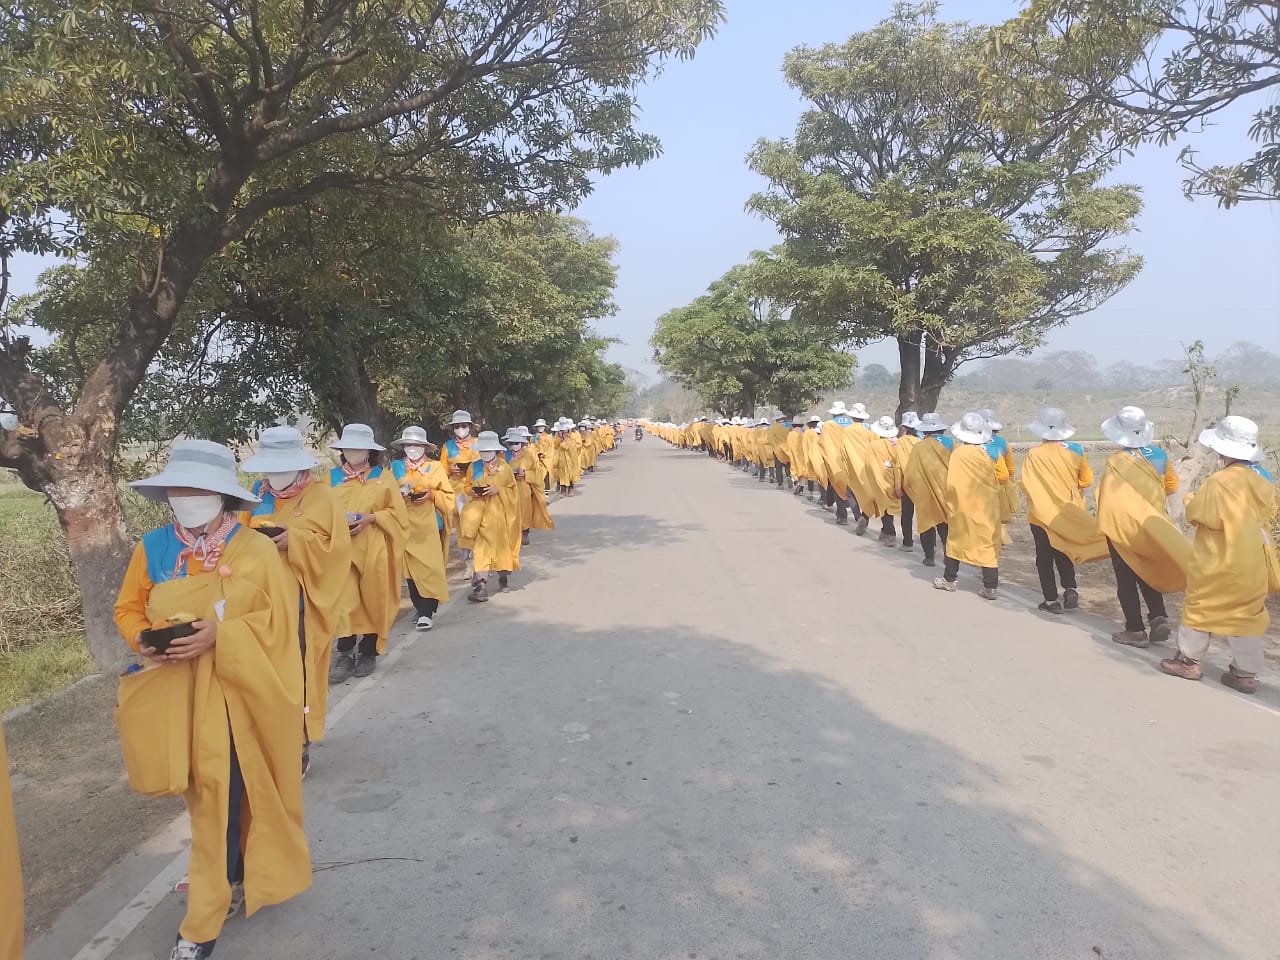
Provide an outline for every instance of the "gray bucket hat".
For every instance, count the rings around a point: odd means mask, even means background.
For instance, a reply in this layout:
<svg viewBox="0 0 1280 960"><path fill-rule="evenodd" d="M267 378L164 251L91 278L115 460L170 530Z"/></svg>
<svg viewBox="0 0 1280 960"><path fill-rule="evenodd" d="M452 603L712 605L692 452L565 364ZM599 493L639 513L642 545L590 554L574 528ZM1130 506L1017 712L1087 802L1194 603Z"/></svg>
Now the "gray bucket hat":
<svg viewBox="0 0 1280 960"><path fill-rule="evenodd" d="M429 440L423 426L411 425L403 428L401 436L390 442L392 447L402 447L406 445L419 445L432 449L436 449L437 445Z"/></svg>
<svg viewBox="0 0 1280 960"><path fill-rule="evenodd" d="M453 412L449 426L466 425L474 424L471 414L467 411L459 409Z"/></svg>
<svg viewBox="0 0 1280 960"><path fill-rule="evenodd" d="M295 428L287 426L278 426L264 429L260 435L256 452L242 462L242 470L251 473L282 473L309 470L317 466L320 461L305 450L302 434Z"/></svg>
<svg viewBox="0 0 1280 960"><path fill-rule="evenodd" d="M199 439L178 440L172 445L165 468L157 475L132 482L130 486L138 491L140 495L153 502L165 503L170 489L187 488L221 494L238 499L243 509L260 503L259 498L239 484L234 453L225 446L211 441Z"/></svg>
<svg viewBox="0 0 1280 960"><path fill-rule="evenodd" d="M384 451L385 447L375 442L373 429L369 425L355 423L345 425L342 434L338 440L330 444L330 449L341 450L350 449L378 451Z"/></svg>
<svg viewBox="0 0 1280 960"><path fill-rule="evenodd" d="M474 448L478 452L500 452L504 450L501 442L496 432L492 431L483 431L478 435Z"/></svg>

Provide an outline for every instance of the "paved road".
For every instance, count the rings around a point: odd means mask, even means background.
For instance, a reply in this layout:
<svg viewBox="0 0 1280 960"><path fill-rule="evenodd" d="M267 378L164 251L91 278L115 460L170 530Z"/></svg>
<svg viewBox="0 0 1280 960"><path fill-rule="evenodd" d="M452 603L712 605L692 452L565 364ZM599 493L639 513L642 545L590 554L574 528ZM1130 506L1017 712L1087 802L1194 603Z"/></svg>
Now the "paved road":
<svg viewBox="0 0 1280 960"><path fill-rule="evenodd" d="M498 960L674 960L746 958L765 960L1055 960L1105 958L1252 960L1279 957L1280 721L1273 710L1207 682L1197 686L1156 674L1151 656L1110 645L1101 623L1044 621L1012 595L995 604L930 590L923 568L818 519L826 515L728 469L648 440L610 459L579 497L556 507L557 533L540 538L514 592L478 609L456 603L340 718L306 784L309 832L321 871L305 897L227 926L217 957L283 960ZM162 957L182 908L171 895L111 955L118 960ZM33 953L34 960L64 960L76 929L97 931L111 914L108 890L99 890ZM114 877L116 910L134 888ZM154 858L129 865L135 879Z"/></svg>

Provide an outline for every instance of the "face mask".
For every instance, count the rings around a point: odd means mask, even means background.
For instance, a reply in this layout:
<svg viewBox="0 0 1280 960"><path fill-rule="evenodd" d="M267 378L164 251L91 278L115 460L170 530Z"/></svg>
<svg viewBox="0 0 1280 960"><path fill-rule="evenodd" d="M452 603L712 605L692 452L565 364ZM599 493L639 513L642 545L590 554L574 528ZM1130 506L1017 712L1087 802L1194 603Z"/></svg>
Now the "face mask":
<svg viewBox="0 0 1280 960"><path fill-rule="evenodd" d="M406 459L413 460L420 460L425 454L426 450L424 446L411 445L407 445L403 448Z"/></svg>
<svg viewBox="0 0 1280 960"><path fill-rule="evenodd" d="M483 451L481 455L482 460L487 463L493 461L497 455L495 451Z"/></svg>
<svg viewBox="0 0 1280 960"><path fill-rule="evenodd" d="M361 466L367 463L369 459L369 450L344 450L343 455L347 463L356 467Z"/></svg>
<svg viewBox="0 0 1280 960"><path fill-rule="evenodd" d="M509 444L509 450L514 454L519 454L523 449L523 444Z"/></svg>
<svg viewBox="0 0 1280 960"><path fill-rule="evenodd" d="M223 512L224 500L221 494L202 495L175 497L169 497L169 503L176 522L181 526L187 529L199 528L211 522Z"/></svg>
<svg viewBox="0 0 1280 960"><path fill-rule="evenodd" d="M470 435L470 426L458 426L454 428L454 435L459 439L463 439Z"/></svg>
<svg viewBox="0 0 1280 960"><path fill-rule="evenodd" d="M298 480L298 471L291 472L271 473L266 474L266 479L269 486L274 490L285 490Z"/></svg>
<svg viewBox="0 0 1280 960"><path fill-rule="evenodd" d="M546 432L546 428L542 427L536 427L535 430L536 433L541 434Z"/></svg>

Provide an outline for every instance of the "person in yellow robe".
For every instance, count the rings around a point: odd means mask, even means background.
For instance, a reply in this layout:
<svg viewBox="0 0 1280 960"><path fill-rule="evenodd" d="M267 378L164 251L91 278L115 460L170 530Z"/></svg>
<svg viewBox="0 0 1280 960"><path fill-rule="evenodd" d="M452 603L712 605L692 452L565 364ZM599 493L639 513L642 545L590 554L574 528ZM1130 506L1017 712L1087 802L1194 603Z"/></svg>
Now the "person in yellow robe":
<svg viewBox="0 0 1280 960"><path fill-rule="evenodd" d="M1165 673L1196 681L1202 677L1201 662L1214 635L1227 641L1233 659L1220 681L1240 693L1253 694L1258 690L1257 674L1265 667L1263 638L1270 621L1266 605L1267 594L1280 592L1280 559L1268 532L1276 512L1274 480L1260 464L1265 455L1258 441L1258 424L1244 417L1229 416L1199 436L1199 441L1219 455L1220 468L1204 481L1186 505L1186 518L1195 530L1176 657L1160 662Z"/></svg>
<svg viewBox="0 0 1280 960"><path fill-rule="evenodd" d="M539 418L534 422L532 443L541 462L544 479L544 490L548 495L554 488L559 488L556 476L555 449L555 438L544 418Z"/></svg>
<svg viewBox="0 0 1280 960"><path fill-rule="evenodd" d="M572 498L576 493L576 486L580 479L583 471L583 444L580 431L576 429L572 421L566 418L558 422L557 435L559 439L558 454L558 465L561 495Z"/></svg>
<svg viewBox="0 0 1280 960"><path fill-rule="evenodd" d="M819 488L825 490L829 483L820 444L823 421L820 416L815 415L809 418L806 431L802 436L807 473L806 480L808 501L816 501L815 490Z"/></svg>
<svg viewBox="0 0 1280 960"><path fill-rule="evenodd" d="M788 466L792 481L792 492L794 496L801 496L804 491L808 473L807 459L803 437L806 430L806 424L802 417L796 416L791 423L787 438L786 445L788 457Z"/></svg>
<svg viewBox="0 0 1280 960"><path fill-rule="evenodd" d="M790 477L790 452L788 442L791 426L785 413L779 411L774 414L772 423L767 427L767 438L769 453L774 462L772 479L779 490L785 489L786 484Z"/></svg>
<svg viewBox="0 0 1280 960"><path fill-rule="evenodd" d="M1043 597L1038 609L1051 614L1059 615L1079 607L1079 597L1076 564L1102 559L1108 555L1106 541L1085 504L1083 493L1093 483L1094 477L1082 446L1069 440L1076 432L1061 408L1045 408L1028 429L1043 442L1029 450L1024 460L1019 483L1028 503L1029 523L1035 547L1037 572ZM1059 601L1059 581L1063 597Z"/></svg>
<svg viewBox="0 0 1280 960"><path fill-rule="evenodd" d="M958 442L948 461L947 490L947 518L948 530L944 576L933 581L935 588L951 592L956 591L960 563L977 566L981 571L983 585L978 594L986 600L997 599L999 555L1002 543L1002 505L1000 488L1010 480L1003 459L988 450L990 435L985 419L979 412L968 412L951 429L952 435Z"/></svg>
<svg viewBox="0 0 1280 960"><path fill-rule="evenodd" d="M892 470L894 486L901 503L900 521L902 542L901 549L908 552L914 551L913 527L915 510L914 504L906 493L904 483L906 468L912 451L920 439L916 429L920 421L918 414L913 411L907 411L902 414L899 435L893 449L893 461Z"/></svg>
<svg viewBox="0 0 1280 960"><path fill-rule="evenodd" d="M0 922L0 960L22 960L24 932L23 883L18 843L18 837L10 779L8 758L2 727L0 727L0 895L6 905L3 918Z"/></svg>
<svg viewBox="0 0 1280 960"><path fill-rule="evenodd" d="M472 584L467 600L478 603L489 600L487 586L490 575L496 571L499 576L499 590L505 592L509 587L509 573L519 569L519 508L517 500L517 481L514 473L505 460L503 447L496 432L485 431L478 435L475 449L481 458L471 464L467 480L469 484L468 500L460 519L459 544L472 552Z"/></svg>
<svg viewBox="0 0 1280 960"><path fill-rule="evenodd" d="M836 400L828 410L829 419L823 423L818 445L823 461L827 482L823 494L823 509L835 511L835 523L842 526L847 525L850 496L850 482L844 448L844 430L854 424L844 401Z"/></svg>
<svg viewBox="0 0 1280 960"><path fill-rule="evenodd" d="M599 437L595 430L594 423L589 419L585 418L578 422L578 432L581 443L581 453L584 473L593 473L597 465L600 451L599 442Z"/></svg>
<svg viewBox="0 0 1280 960"><path fill-rule="evenodd" d="M347 424L338 440L329 446L340 453L342 463L330 471L330 483L346 515L352 542L348 594L351 599L344 635L336 641L337 655L332 658L329 681L334 684L344 682L352 676L365 677L375 672L378 656L386 653L387 638L399 612L408 516L400 485L392 470L383 466L385 447L376 443L372 428L363 424Z"/></svg>
<svg viewBox="0 0 1280 960"><path fill-rule="evenodd" d="M1012 450L1008 442L1001 434L1003 425L991 408L979 410L985 419L992 438L989 445L1004 462L1010 481L1001 488L1002 500L1002 522L1007 525L1015 518L1019 508L1018 485L1012 482L1016 472L1016 465ZM1007 544L1012 541L1003 533L1003 542Z"/></svg>
<svg viewBox="0 0 1280 960"><path fill-rule="evenodd" d="M896 518L901 515L902 504L895 464L899 430L892 417L883 416L868 427L873 438L868 448L863 473L863 488L866 492L866 499L859 505L864 517L881 517L881 530L878 541L883 546L891 547L897 543Z"/></svg>
<svg viewBox="0 0 1280 960"><path fill-rule="evenodd" d="M917 429L923 439L912 449L905 466L902 482L904 495L913 505L915 522L924 556L923 565L930 568L936 566L936 543L940 538L945 552L948 535L947 516L947 483L949 463L955 439L946 434L947 426L936 412L930 412L920 419Z"/></svg>
<svg viewBox="0 0 1280 960"><path fill-rule="evenodd" d="M298 641L298 592L273 543L238 524L237 513L258 504L253 494L238 485L234 455L226 447L204 440L177 440L162 473L131 484L145 498L170 505L175 523L147 533L133 551L115 607L115 624L130 647L148 662L144 670L173 671L161 678L174 685L175 695L167 698L173 709L190 713L173 724L191 727L189 781L183 796L190 818L191 838L188 901L169 960L199 960L210 956L226 920L244 907L251 917L260 907L280 903L308 889L312 866L302 822L303 663ZM144 631L189 621L192 632L161 649L148 643ZM156 746L150 741L125 746L134 756ZM154 674L143 681L130 670L121 683L158 682Z"/></svg>
<svg viewBox="0 0 1280 960"><path fill-rule="evenodd" d="M541 464L526 428L514 427L509 430L504 441L511 456L509 463L518 482L516 489L521 545L529 545L531 530L554 530L555 526L549 512L543 485Z"/></svg>
<svg viewBox="0 0 1280 960"><path fill-rule="evenodd" d="M868 485L866 467L874 435L869 428L870 417L864 404L859 401L849 408L851 423L843 431L844 457L850 491L850 504L856 521L855 532L858 536L864 536L870 523L870 517L862 507L863 503L872 499L872 492Z"/></svg>
<svg viewBox="0 0 1280 960"><path fill-rule="evenodd" d="M416 614L416 630L431 631L440 604L449 600L446 571L456 499L454 488L443 463L432 458L438 448L428 440L425 429L417 424L404 427L400 437L392 441L392 447L400 449L401 457L393 461L391 467L406 506L406 533L402 559L409 595Z"/></svg>
<svg viewBox="0 0 1280 960"><path fill-rule="evenodd" d="M759 468L757 479L763 484L772 481L778 468L776 455L771 437L771 429L770 422L764 418L760 418L757 422L754 434L756 456Z"/></svg>
<svg viewBox="0 0 1280 960"><path fill-rule="evenodd" d="M468 466L478 458L474 450L476 426L469 411L459 409L453 412L448 428L452 435L441 448L440 461L455 492L455 511L460 512L465 501L467 484L465 476Z"/></svg>
<svg viewBox="0 0 1280 960"><path fill-rule="evenodd" d="M279 426L262 430L256 452L241 464L246 473L265 475L252 488L260 503L242 516L240 522L269 536L292 581L300 603L301 614L299 635L304 667L305 699L304 777L310 766L310 743L323 741L327 711L328 681L333 643L352 600L347 592L353 548L343 508L327 483L313 479L312 470L319 465L318 459L305 450L302 434L293 427Z"/></svg>
<svg viewBox="0 0 1280 960"><path fill-rule="evenodd" d="M1185 591L1192 544L1167 516L1167 498L1178 492L1178 479L1167 452L1153 444L1154 426L1140 407L1126 406L1101 425L1103 435L1123 449L1109 457L1096 493L1098 527L1106 539L1116 582L1117 598L1125 618L1124 630L1111 634L1114 642L1142 648L1167 641L1172 634L1163 594ZM1146 600L1147 620L1144 624L1142 602Z"/></svg>

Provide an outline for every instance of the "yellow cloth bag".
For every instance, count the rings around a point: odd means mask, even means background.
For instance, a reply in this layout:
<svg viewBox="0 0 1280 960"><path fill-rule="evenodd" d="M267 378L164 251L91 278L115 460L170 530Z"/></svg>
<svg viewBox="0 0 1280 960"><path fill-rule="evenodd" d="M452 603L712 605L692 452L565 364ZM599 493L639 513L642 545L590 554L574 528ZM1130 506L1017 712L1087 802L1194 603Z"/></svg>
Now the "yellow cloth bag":
<svg viewBox="0 0 1280 960"><path fill-rule="evenodd" d="M189 662L172 662L123 673L119 682L115 715L130 789L142 795L156 797L180 795L189 789L191 777L192 705L194 691L193 672Z"/></svg>

